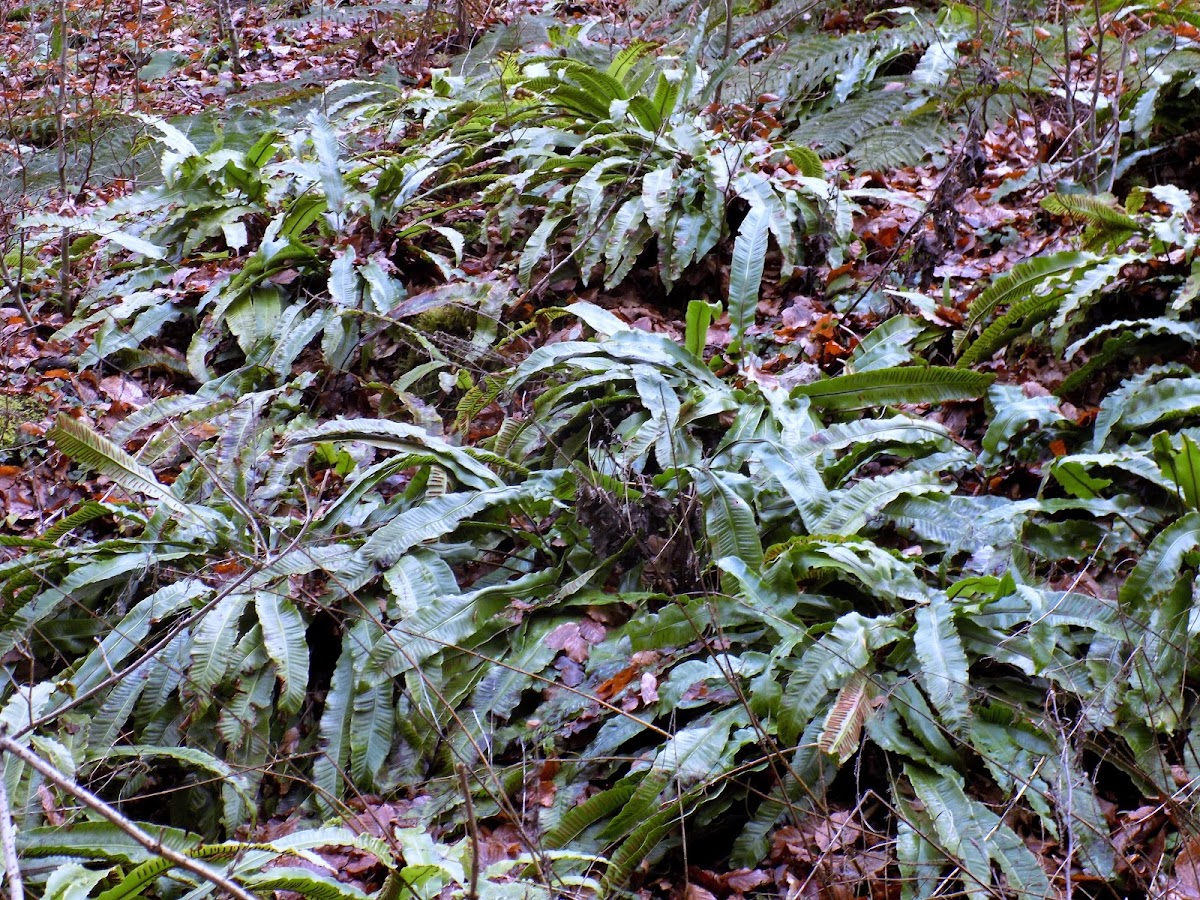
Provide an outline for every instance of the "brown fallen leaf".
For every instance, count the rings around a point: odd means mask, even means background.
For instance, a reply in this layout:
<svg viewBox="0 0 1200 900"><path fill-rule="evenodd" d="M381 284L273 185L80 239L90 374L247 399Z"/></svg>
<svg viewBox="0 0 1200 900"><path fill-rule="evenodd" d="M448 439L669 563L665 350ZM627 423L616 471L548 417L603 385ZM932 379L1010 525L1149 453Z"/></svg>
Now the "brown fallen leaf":
<svg viewBox="0 0 1200 900"><path fill-rule="evenodd" d="M1176 900L1200 900L1200 838L1193 838L1185 843L1176 859L1174 876L1169 880L1165 895Z"/></svg>

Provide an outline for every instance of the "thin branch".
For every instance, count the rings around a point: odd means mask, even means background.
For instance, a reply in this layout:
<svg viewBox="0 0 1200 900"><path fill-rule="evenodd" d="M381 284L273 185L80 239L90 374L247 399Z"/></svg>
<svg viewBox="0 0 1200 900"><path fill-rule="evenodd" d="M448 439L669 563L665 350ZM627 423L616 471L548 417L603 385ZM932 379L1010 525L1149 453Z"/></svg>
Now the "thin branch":
<svg viewBox="0 0 1200 900"><path fill-rule="evenodd" d="M478 887L481 865L481 846L477 822L472 798L467 770L463 764L459 763L456 768L464 799L467 819L467 827L471 850L470 882L466 896L468 900L478 900Z"/></svg>

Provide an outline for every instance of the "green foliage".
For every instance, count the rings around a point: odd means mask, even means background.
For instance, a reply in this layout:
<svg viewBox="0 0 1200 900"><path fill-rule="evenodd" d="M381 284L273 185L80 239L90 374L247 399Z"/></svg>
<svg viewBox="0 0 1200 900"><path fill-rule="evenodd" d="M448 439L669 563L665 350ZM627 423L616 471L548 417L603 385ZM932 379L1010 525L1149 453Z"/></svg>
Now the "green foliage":
<svg viewBox="0 0 1200 900"><path fill-rule="evenodd" d="M438 77L426 92L418 92L405 102L409 115L424 112L423 127L413 147L437 148L453 163L444 169L442 190L482 183L481 199L503 240L520 231L519 278L527 286L545 262L557 272L564 264L555 251L559 237L567 240L572 268L586 283L599 274L608 288L624 280L645 248L655 247L660 280L669 290L688 268L711 252L726 233L729 207L737 200L749 206L753 239L734 250L735 266L750 266L736 286L731 308L752 310L769 233L784 256L782 278L801 262L799 237L824 229L846 235L847 202L808 165L791 175L786 166L812 152L791 142L752 137L733 139L704 113L723 77L705 69L701 61L703 41L698 37L680 56L650 55L650 44L633 43L602 69L569 56L516 55L506 58L498 77ZM347 101L344 107L371 122L396 110L375 90ZM384 176L373 194L380 209L395 206L394 180Z"/></svg>
<svg viewBox="0 0 1200 900"><path fill-rule="evenodd" d="M733 866L759 865L778 823L817 815L867 771L910 898L1051 894L1054 886L1016 828L1035 827L1090 878L1113 879L1118 864L1095 759L1140 758L1126 786L1158 796L1175 790L1150 769L1197 768L1182 751L1193 726L1195 589L1200 541L1200 376L1179 362L1096 378L1119 354L1195 344L1195 237L1186 194L1167 185L1133 192L1127 202L1058 192L1042 208L1085 225L1081 249L1039 256L997 276L975 299L956 345L957 367L924 363L950 347L917 316L893 315L864 337L839 373L787 389L756 367L751 340L765 275L806 266L803 238L833 236L829 262L838 263L854 207L823 173L821 155L896 161L943 133L974 96L959 72L958 43L980 23L960 6L860 33L764 32L788 2L737 22L729 64L717 61L717 6L668 49L638 41L604 59L585 34L545 33L560 55L512 53L487 75L437 73L422 91L346 82L330 90L327 115L243 147L199 148L171 124L146 118L163 149L163 182L71 222L111 271L59 336L96 332L82 366L170 357L191 390L157 398L102 435L81 418L61 416L48 436L56 449L106 489L0 561L1 724L71 778L129 806L170 784L162 844L215 864L249 890L341 900L365 895L319 870L317 847L357 847L386 870L380 898L467 893L478 848L464 818L518 825L525 852L482 873L478 896L620 895L690 836L719 822ZM24 859L47 859L34 880L42 894L196 896L207 890L81 808L61 809L38 773L10 758L4 773ZM652 254L662 286L680 291L691 268L728 249L729 292L688 298L682 345L586 302L538 312L502 339L498 322L520 285L524 304L551 272L616 287ZM1057 397L1029 391L1000 364L1024 344L1044 341L1069 374L1059 393L1088 392L1094 424ZM421 793L409 825L376 839L320 823L354 815L356 799ZM783 60L781 101L730 99L764 61ZM729 314L731 374L702 358L720 300ZM1120 588L1098 597L1062 575L1096 563L1127 573ZM498 239L514 251L490 275L466 277L464 255ZM1135 295L1142 266L1167 289L1118 319L1112 301ZM924 414L939 403L983 418L969 438ZM223 839L290 816L296 833L264 843ZM1014 500L1002 476L1041 473L1045 483ZM175 266L204 270L205 293L178 288ZM46 215L24 223L50 233L67 223ZM349 382L367 401L337 396Z"/></svg>
<svg viewBox="0 0 1200 900"><path fill-rule="evenodd" d="M1190 318L1198 287L1190 273L1195 257L1197 237L1184 223L1192 204L1186 193L1169 185L1131 192L1124 209L1102 198L1054 193L1041 204L1049 211L1086 224L1082 239L1089 252L1067 251L1034 258L998 277L973 301L964 331L958 336L959 366L965 368L984 361L1016 339L1030 336L1041 337L1069 361L1087 347L1099 347L1102 362L1130 353L1150 338L1195 344L1200 335ZM1102 318L1095 310L1108 298L1134 295L1138 281L1129 274L1149 265L1163 270L1170 295L1165 305L1159 300L1159 310L1135 319ZM1006 308L972 340L972 332L1002 306ZM1073 390L1085 381L1079 377L1067 379L1062 390ZM1146 209L1147 201L1158 209Z"/></svg>

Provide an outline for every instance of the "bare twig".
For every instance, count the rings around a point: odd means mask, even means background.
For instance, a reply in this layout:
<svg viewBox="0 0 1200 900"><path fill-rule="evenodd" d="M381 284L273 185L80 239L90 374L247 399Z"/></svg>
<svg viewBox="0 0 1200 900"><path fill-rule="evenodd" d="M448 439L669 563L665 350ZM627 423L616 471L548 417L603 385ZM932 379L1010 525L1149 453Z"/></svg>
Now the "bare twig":
<svg viewBox="0 0 1200 900"><path fill-rule="evenodd" d="M481 865L481 847L477 822L473 803L468 775L466 767L460 762L456 768L464 799L467 819L467 827L471 850L471 858L470 879L466 897L470 900L478 900L478 887Z"/></svg>
<svg viewBox="0 0 1200 900"><path fill-rule="evenodd" d="M110 822L150 852L170 862L175 866L197 876L239 900L258 900L254 895L227 877L212 870L200 862L164 844L91 792L75 783L51 764L4 733L0 733L0 752L9 753L37 771L58 788L70 794L86 806Z"/></svg>

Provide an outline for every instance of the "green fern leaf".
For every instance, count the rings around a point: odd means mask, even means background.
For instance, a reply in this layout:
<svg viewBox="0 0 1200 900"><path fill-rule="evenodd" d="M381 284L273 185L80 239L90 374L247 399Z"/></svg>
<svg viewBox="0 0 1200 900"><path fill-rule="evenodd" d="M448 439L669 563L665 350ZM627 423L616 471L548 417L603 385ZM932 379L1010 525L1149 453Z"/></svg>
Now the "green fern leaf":
<svg viewBox="0 0 1200 900"><path fill-rule="evenodd" d="M889 368L839 376L793 388L792 395L808 397L814 406L832 409L853 409L911 403L931 403L949 400L970 399L982 396L995 378L991 375L947 367L927 366Z"/></svg>
<svg viewBox="0 0 1200 900"><path fill-rule="evenodd" d="M1180 499L1185 508L1193 511L1200 510L1200 447L1186 432L1182 437L1182 447L1178 451L1174 447L1170 435L1164 431L1153 436L1152 441L1155 460L1163 474L1175 484L1179 492Z"/></svg>
<svg viewBox="0 0 1200 900"><path fill-rule="evenodd" d="M1093 262L1096 258L1090 254L1071 251L1036 258L1019 264L1010 271L995 279L972 303L963 331L956 340L956 350L961 351L976 326L989 316L998 305L1011 306L1026 301L1040 292L1050 283L1067 279L1078 269Z"/></svg>
<svg viewBox="0 0 1200 900"><path fill-rule="evenodd" d="M159 860L157 856L118 827L107 822L81 821L66 827L59 825L20 830L17 836L19 849L22 854L37 858L60 856L99 860L118 861L128 864L137 865L147 860ZM153 835L163 846L186 853L201 846L201 838L194 833L164 825L154 825Z"/></svg>
<svg viewBox="0 0 1200 900"><path fill-rule="evenodd" d="M739 346L748 329L754 324L764 268L768 242L769 213L765 206L757 204L752 206L741 226L735 242L731 264L728 308L730 320L731 348Z"/></svg>
<svg viewBox="0 0 1200 900"><path fill-rule="evenodd" d="M168 584L138 602L122 619L78 665L70 679L71 691L76 695L89 691L122 665L131 654L136 652L154 624L170 618L188 604L211 593L212 589L207 587L198 579L191 578Z"/></svg>
<svg viewBox="0 0 1200 900"><path fill-rule="evenodd" d="M94 431L85 423L60 413L55 424L46 435L68 457L109 478L132 495L144 495L169 507L177 513L190 513L188 506L174 497L170 490L161 484L151 469L143 465L110 440Z"/></svg>
<svg viewBox="0 0 1200 900"><path fill-rule="evenodd" d="M647 41L635 40L620 50L615 56L606 70L606 74L627 89L630 83L630 78L637 63L657 47L653 42Z"/></svg>
<svg viewBox="0 0 1200 900"><path fill-rule="evenodd" d="M1146 549L1119 592L1121 602L1141 608L1152 603L1153 599L1176 585L1180 568L1183 563L1184 555L1200 545L1200 512L1189 512L1158 534Z"/></svg>
<svg viewBox="0 0 1200 900"><path fill-rule="evenodd" d="M913 766L905 766L905 773L934 826L940 848L947 862L958 865L966 895L972 900L987 900L991 895L992 876L990 859L985 838L996 816L965 796L958 773L939 770L935 772Z"/></svg>
<svg viewBox="0 0 1200 900"><path fill-rule="evenodd" d="M188 670L188 680L196 692L200 707L205 709L211 700L213 688L226 677L234 661L234 646L239 633L238 622L249 600L246 594L232 594L221 599L217 605L205 614L196 630L190 654L190 664Z"/></svg>
<svg viewBox="0 0 1200 900"><path fill-rule="evenodd" d="M809 178L825 178L824 167L818 154L808 147L800 145L789 145L785 152L789 159L795 164L802 175Z"/></svg>
<svg viewBox="0 0 1200 900"><path fill-rule="evenodd" d="M106 693L99 709L88 720L86 735L86 746L89 754L111 747L116 743L138 700L145 687L154 662L151 661L126 674Z"/></svg>
<svg viewBox="0 0 1200 900"><path fill-rule="evenodd" d="M1064 215L1088 225L1085 240L1088 247L1117 246L1133 234L1143 230L1142 223L1118 206L1100 197L1080 194L1064 194L1056 192L1044 198L1040 205L1053 215Z"/></svg>
<svg viewBox="0 0 1200 900"><path fill-rule="evenodd" d="M276 665L281 687L278 709L285 714L297 713L304 701L308 684L309 664L309 653L306 637L307 625L293 601L270 590L260 590L255 593L255 606L267 654Z"/></svg>
<svg viewBox="0 0 1200 900"><path fill-rule="evenodd" d="M1016 304L1008 309L1002 316L988 326L977 339L963 350L957 364L961 370L986 360L1016 337L1029 333L1033 326L1051 317L1059 307L1062 301L1061 293L1056 292L1046 296L1035 296Z"/></svg>
<svg viewBox="0 0 1200 900"><path fill-rule="evenodd" d="M384 567L392 565L408 550L427 540L437 538L457 528L460 523L486 509L515 499L523 493L522 487L498 487L484 490L451 493L432 498L417 506L404 512L374 533L363 546L362 551L365 558Z"/></svg>
<svg viewBox="0 0 1200 900"><path fill-rule="evenodd" d="M830 511L832 501L830 493L815 466L804 456L786 453L783 449L772 443L764 443L757 448L756 457L770 474L779 482L795 505L808 532L812 534L820 531L816 524Z"/></svg>
<svg viewBox="0 0 1200 900"><path fill-rule="evenodd" d="M953 612L950 602L942 592L936 592L931 597L929 603L917 609L914 651L921 664L921 679L927 693L947 724L956 729L963 727L970 717L967 692L969 683L968 664L961 640L953 620Z"/></svg>
<svg viewBox="0 0 1200 900"><path fill-rule="evenodd" d="M612 856L601 884L601 896L612 896L614 891L625 885L643 859L676 825L681 811L673 804L648 817L624 840Z"/></svg>
<svg viewBox="0 0 1200 900"><path fill-rule="evenodd" d="M751 506L717 474L706 469L694 469L693 474L705 508L706 534L711 544L714 560L732 556L741 559L753 568L761 567L763 556L758 527Z"/></svg>
<svg viewBox="0 0 1200 900"><path fill-rule="evenodd" d="M389 678L359 687L354 699L350 735L351 775L361 788L374 789L378 783L379 777L391 749L394 732L395 712L393 704L393 684Z"/></svg>
<svg viewBox="0 0 1200 900"><path fill-rule="evenodd" d="M925 472L899 471L860 481L847 490L839 491L832 495L828 512L814 523L812 529L813 533L852 535L858 532L866 523L867 519L899 497L933 493L949 493L952 487L942 484L937 477Z"/></svg>
<svg viewBox="0 0 1200 900"><path fill-rule="evenodd" d="M565 847L577 838L588 827L626 807L641 779L631 778L622 781L612 788L594 795L568 811L544 837L546 846L555 849Z"/></svg>
<svg viewBox="0 0 1200 900"><path fill-rule="evenodd" d="M355 886L338 880L330 875L294 866L280 866L242 877L242 883L254 892L279 892L295 893L308 900L369 900L370 896Z"/></svg>
<svg viewBox="0 0 1200 900"><path fill-rule="evenodd" d="M54 543L77 528L104 516L119 514L117 507L93 501L87 500L78 508L46 530L40 536L40 540Z"/></svg>
<svg viewBox="0 0 1200 900"><path fill-rule="evenodd" d="M101 893L95 900L130 900L141 895L148 885L175 867L174 863L164 858L156 858L147 861L129 872L113 887ZM238 842L231 842L221 845L205 845L187 851L187 855L192 858L212 861L221 861L234 858L252 848L265 848L269 849L269 845L246 844Z"/></svg>

